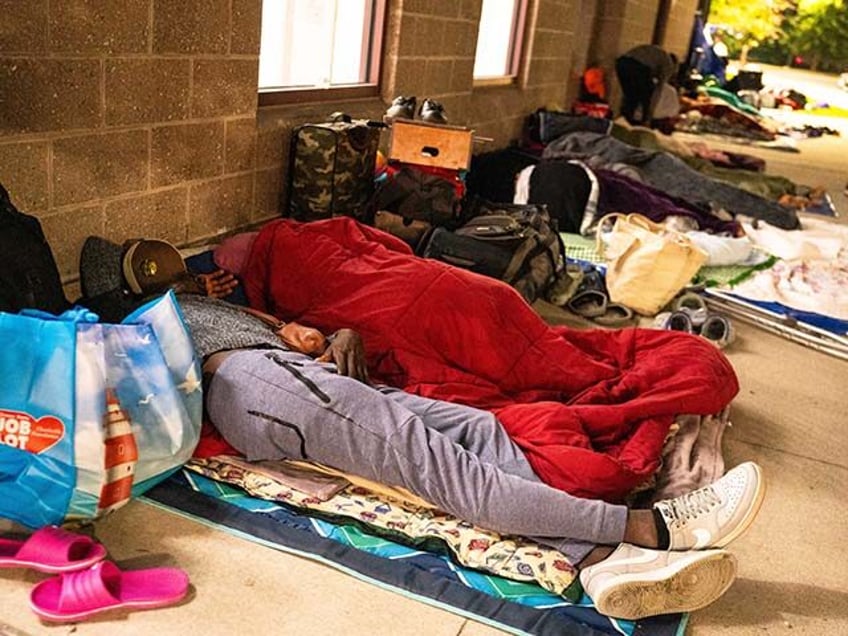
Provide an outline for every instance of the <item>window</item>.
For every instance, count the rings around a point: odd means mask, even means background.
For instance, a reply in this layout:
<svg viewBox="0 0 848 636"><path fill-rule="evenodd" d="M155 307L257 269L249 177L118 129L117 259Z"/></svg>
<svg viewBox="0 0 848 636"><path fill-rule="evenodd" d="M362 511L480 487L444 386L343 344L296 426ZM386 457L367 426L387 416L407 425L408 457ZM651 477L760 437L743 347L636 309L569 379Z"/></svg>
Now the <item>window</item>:
<svg viewBox="0 0 848 636"><path fill-rule="evenodd" d="M385 0L264 0L262 4L262 23L259 68L259 105L283 103L305 99L317 99L376 95Z"/></svg>
<svg viewBox="0 0 848 636"><path fill-rule="evenodd" d="M498 78L514 78L518 73L527 0L483 0L473 75L475 80L482 80Z"/></svg>

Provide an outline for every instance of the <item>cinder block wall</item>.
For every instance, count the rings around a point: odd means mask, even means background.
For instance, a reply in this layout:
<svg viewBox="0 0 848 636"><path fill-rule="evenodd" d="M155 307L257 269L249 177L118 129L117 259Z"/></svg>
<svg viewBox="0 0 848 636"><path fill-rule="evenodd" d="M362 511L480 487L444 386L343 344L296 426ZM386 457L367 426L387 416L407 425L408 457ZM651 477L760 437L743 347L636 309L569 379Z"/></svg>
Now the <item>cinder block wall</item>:
<svg viewBox="0 0 848 636"><path fill-rule="evenodd" d="M163 237L179 245L194 243L276 216L285 194L285 173L291 127L307 121L323 120L331 111L344 110L358 117L380 118L388 102L399 93L441 100L452 123L466 125L496 141L477 150L501 147L519 135L524 116L541 105L568 106L576 91L576 76L589 58L607 61L625 46L650 40L657 0L531 0L525 36L529 51L516 86L474 87L472 75L481 0L390 0L383 57L382 98L340 103L316 103L257 109L257 89L261 0L0 0L0 178L20 208L41 218L65 280L73 288L81 243L88 234L98 234L120 241L133 236ZM601 30L591 39L587 32L591 24ZM590 50L593 41L602 54Z"/></svg>
<svg viewBox="0 0 848 636"><path fill-rule="evenodd" d="M663 41L662 45L665 49L675 53L681 61L685 61L689 46L693 25L694 17L699 4L698 0L674 0L671 4Z"/></svg>
<svg viewBox="0 0 848 636"><path fill-rule="evenodd" d="M76 277L78 252L85 235L99 234L121 241L130 236L160 236L181 245L276 211L276 184L279 174L278 140L259 138L255 125L261 0L121 0L26 0L0 1L3 17L0 23L0 179L10 191L17 206L40 217L65 279Z"/></svg>
<svg viewBox="0 0 848 636"><path fill-rule="evenodd" d="M539 0L529 4L525 31L526 55L521 67L517 83L509 86L497 87L474 87L471 93L471 110L469 119L472 126L486 136L494 138L493 147L503 146L519 136L523 120L528 113L541 106L567 108L577 93L579 75L585 62L587 41L580 36L580 29L584 22L581 0Z"/></svg>
<svg viewBox="0 0 848 636"><path fill-rule="evenodd" d="M661 0L583 0L596 3L596 16L589 51L594 60L608 70L608 83L610 90L610 100L614 108L618 107L621 93L614 71L614 61L617 56L635 46L652 43ZM698 5L698 0L671 0L668 4L668 15L663 34L663 41L656 43L669 51L676 54L681 61L685 61L694 18Z"/></svg>

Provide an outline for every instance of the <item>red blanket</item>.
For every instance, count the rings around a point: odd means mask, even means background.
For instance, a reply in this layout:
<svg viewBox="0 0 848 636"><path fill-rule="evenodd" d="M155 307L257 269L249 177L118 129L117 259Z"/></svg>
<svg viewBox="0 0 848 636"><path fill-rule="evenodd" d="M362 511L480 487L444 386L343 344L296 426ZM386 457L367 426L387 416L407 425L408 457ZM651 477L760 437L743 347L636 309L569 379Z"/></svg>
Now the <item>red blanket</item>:
<svg viewBox="0 0 848 636"><path fill-rule="evenodd" d="M246 292L252 307L329 332L344 326L358 330L364 338L372 378L424 396L467 404L494 412L525 453L537 474L547 483L576 495L618 501L657 470L662 444L675 415L716 413L728 404L739 388L735 375L725 356L703 338L677 332L632 328L618 331L574 329L548 326L510 286L430 259L417 258L401 240L344 217L306 224L280 219L265 226L253 245L244 276Z"/></svg>

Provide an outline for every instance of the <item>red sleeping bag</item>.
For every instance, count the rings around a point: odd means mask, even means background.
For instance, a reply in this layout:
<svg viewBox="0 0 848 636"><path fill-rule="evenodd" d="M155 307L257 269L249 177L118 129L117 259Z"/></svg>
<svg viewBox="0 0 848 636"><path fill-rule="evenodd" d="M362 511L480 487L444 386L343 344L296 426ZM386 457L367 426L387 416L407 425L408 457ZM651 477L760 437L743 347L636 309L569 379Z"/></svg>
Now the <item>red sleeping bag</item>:
<svg viewBox="0 0 848 636"><path fill-rule="evenodd" d="M304 224L282 218L266 225L255 240L243 276L249 303L258 309L330 332L345 326L359 331L364 339L371 378L425 396L471 405L494 412L546 483L576 495L618 501L655 472L669 427L677 414L713 414L724 408L738 391L737 378L724 355L703 338L677 332L632 328L616 331L550 327L509 285L439 262L414 256L406 244L392 236L344 217Z"/></svg>

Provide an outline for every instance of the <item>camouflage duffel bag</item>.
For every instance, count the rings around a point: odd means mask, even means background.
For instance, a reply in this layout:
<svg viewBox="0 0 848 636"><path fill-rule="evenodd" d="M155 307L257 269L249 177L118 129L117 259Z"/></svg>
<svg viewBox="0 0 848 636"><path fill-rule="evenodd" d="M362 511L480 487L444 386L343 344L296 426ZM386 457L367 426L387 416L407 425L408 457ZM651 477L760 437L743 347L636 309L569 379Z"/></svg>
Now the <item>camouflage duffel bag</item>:
<svg viewBox="0 0 848 636"><path fill-rule="evenodd" d="M290 176L289 185L288 216L300 220L309 221L339 216L351 216L368 223L369 204L373 191L374 168L382 123L362 120L352 120L348 115L334 114L328 123L302 125L293 130L289 166Z"/></svg>

